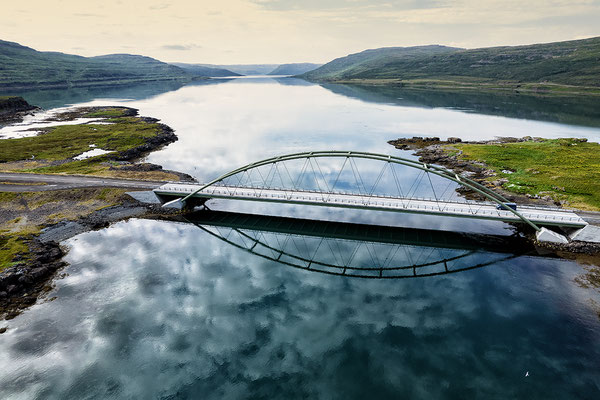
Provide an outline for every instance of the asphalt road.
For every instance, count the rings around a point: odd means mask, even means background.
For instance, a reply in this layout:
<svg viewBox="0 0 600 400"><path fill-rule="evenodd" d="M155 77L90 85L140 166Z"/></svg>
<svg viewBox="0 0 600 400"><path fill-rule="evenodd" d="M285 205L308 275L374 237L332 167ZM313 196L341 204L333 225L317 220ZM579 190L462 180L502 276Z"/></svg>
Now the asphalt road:
<svg viewBox="0 0 600 400"><path fill-rule="evenodd" d="M14 173L0 173L0 192L28 192L93 187L108 187L134 189L146 190L156 188L166 183L158 181L149 181L95 177L71 175L54 175L36 174Z"/></svg>

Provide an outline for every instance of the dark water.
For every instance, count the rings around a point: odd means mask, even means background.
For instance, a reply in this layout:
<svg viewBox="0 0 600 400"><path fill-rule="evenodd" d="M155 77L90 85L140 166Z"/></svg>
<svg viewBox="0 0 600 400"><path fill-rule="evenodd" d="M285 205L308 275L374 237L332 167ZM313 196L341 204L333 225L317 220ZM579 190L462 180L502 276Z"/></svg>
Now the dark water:
<svg viewBox="0 0 600 400"><path fill-rule="evenodd" d="M230 214L190 217L188 221L132 220L67 240L69 266L47 299L6 324L8 331L0 336L0 398L21 399L146 398L439 398L443 399L482 398L596 399L600 394L600 291L585 285L585 275L594 267L541 254L514 241L512 228L506 224L469 222L454 219L308 209L214 202L213 209L374 224L381 222L399 227L383 233L368 227L288 222L276 218L255 220ZM379 91L348 97L345 88L330 89L291 80L247 79L128 97L137 100L93 100L91 104L125 104L140 108L142 115L156 116L174 128L181 139L148 159L206 180L245 163L281 153L314 149L366 150L401 155L385 142L398 137L415 135L458 136L469 139L503 136L579 136L598 141L600 130L587 110L578 115L590 123L534 117L553 114L543 102L520 116L501 111L485 113L485 98L479 108L446 103L412 101L410 105L381 99ZM365 268L382 265L410 277L403 279L366 279L320 273L314 270L342 272L341 266ZM423 229L471 232L467 236L433 233ZM93 98L112 97L98 92Z"/></svg>

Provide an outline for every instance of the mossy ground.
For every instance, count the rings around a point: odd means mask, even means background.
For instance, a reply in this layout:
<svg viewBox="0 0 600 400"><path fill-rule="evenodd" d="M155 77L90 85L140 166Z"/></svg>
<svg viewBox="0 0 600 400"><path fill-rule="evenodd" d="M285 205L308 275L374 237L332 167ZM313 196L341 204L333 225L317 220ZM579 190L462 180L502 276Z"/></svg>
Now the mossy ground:
<svg viewBox="0 0 600 400"><path fill-rule="evenodd" d="M91 150L91 145L109 151L124 151L143 144L147 138L157 135L160 131L159 125L155 123L148 123L134 117L108 118L109 125L97 124L69 125L57 126L38 136L14 139L0 140L0 162L9 162L21 160L38 159L52 161L67 160L87 151Z"/></svg>
<svg viewBox="0 0 600 400"><path fill-rule="evenodd" d="M14 264L13 260L18 256L22 256L25 260L29 252L29 248L26 242L31 239L31 235L24 236L22 233L10 234L0 231L0 272Z"/></svg>
<svg viewBox="0 0 600 400"><path fill-rule="evenodd" d="M58 121L68 121L82 117L102 119L103 124L62 125L49 128L37 136L22 138L0 140L0 170L13 172L85 174L134 179L165 180L179 180L176 175L161 171L134 171L120 170L121 164L111 159L112 155L135 148L146 143L147 139L161 134L164 128L153 120L135 116L136 110L123 107L93 107L72 110L56 116ZM12 265L16 258L26 261L29 248L28 243L43 227L65 220L74 220L106 207L123 203L125 189L102 188L90 188L22 193L2 192L2 183L0 183L0 271ZM92 149L98 148L114 152L82 160L73 160L76 156Z"/></svg>
<svg viewBox="0 0 600 400"><path fill-rule="evenodd" d="M142 145L149 139L163 133L161 125L151 120L133 116L135 110L123 107L95 107L78 109L56 116L60 120L71 120L78 117L101 118L102 124L61 125L46 129L43 133L32 137L0 140L0 171L57 174L83 174L109 177L154 180L179 180L176 175L160 171L133 172L133 171L119 171L119 163L112 161L114 155ZM95 148L113 152L81 160L75 160L74 157Z"/></svg>
<svg viewBox="0 0 600 400"><path fill-rule="evenodd" d="M548 195L570 207L588 210L600 211L600 144L584 142L578 139L548 139L546 140L510 143L488 144L455 144L446 147L448 152L462 150L461 159L482 162L495 171L498 176L509 181L502 186L507 190L515 193L537 195Z"/></svg>
<svg viewBox="0 0 600 400"><path fill-rule="evenodd" d="M46 226L65 220L74 220L98 210L121 203L127 189L105 188L82 188L76 189L38 192L18 193L0 192L0 271L13 265L17 256L26 260L29 252L28 242Z"/></svg>

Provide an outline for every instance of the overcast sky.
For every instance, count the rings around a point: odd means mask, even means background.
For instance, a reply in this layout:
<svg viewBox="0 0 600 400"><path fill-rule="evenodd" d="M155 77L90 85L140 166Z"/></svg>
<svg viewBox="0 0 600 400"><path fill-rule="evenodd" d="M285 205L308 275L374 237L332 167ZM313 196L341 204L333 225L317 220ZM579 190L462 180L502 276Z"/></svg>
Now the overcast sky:
<svg viewBox="0 0 600 400"><path fill-rule="evenodd" d="M3 2L0 17L0 39L17 42L38 50L66 52L88 56L112 53L131 53L147 55L166 61L209 63L255 63L322 62L366 49L388 46L408 46L426 44L441 44L468 48L558 41L600 36L600 0L358 0L104 0L100 1L78 0L30 0Z"/></svg>

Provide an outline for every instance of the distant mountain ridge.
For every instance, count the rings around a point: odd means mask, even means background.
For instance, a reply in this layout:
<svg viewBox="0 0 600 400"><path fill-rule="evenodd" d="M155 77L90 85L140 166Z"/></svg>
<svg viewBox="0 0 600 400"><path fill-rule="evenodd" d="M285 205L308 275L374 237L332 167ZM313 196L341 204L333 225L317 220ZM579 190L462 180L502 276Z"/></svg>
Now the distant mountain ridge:
<svg viewBox="0 0 600 400"><path fill-rule="evenodd" d="M305 73L313 70L320 67L323 64L305 63L291 63L287 64L282 64L267 74L270 75L297 75Z"/></svg>
<svg viewBox="0 0 600 400"><path fill-rule="evenodd" d="M170 64L183 69L189 72L200 76L215 77L240 76L242 75L240 74L224 68L208 67L202 64L173 63Z"/></svg>
<svg viewBox="0 0 600 400"><path fill-rule="evenodd" d="M368 50L336 59L315 70L300 75L300 77L314 81L328 82L377 81L416 82L420 80L431 82L441 81L459 84L514 83L542 83L577 86L600 87L600 37L587 39L541 44L470 49L464 49L441 46L422 46L398 48L385 48Z"/></svg>
<svg viewBox="0 0 600 400"><path fill-rule="evenodd" d="M0 40L0 89L6 89L86 87L93 87L144 82L163 81L175 81L188 82L205 76L188 72L180 68L149 57L129 54L115 54L93 57L85 57L55 52L40 52L17 43Z"/></svg>
<svg viewBox="0 0 600 400"><path fill-rule="evenodd" d="M273 70L279 66L279 64L225 64L221 65L211 64L196 64L196 65L214 68L226 69L228 70L244 76L251 75L266 75Z"/></svg>

